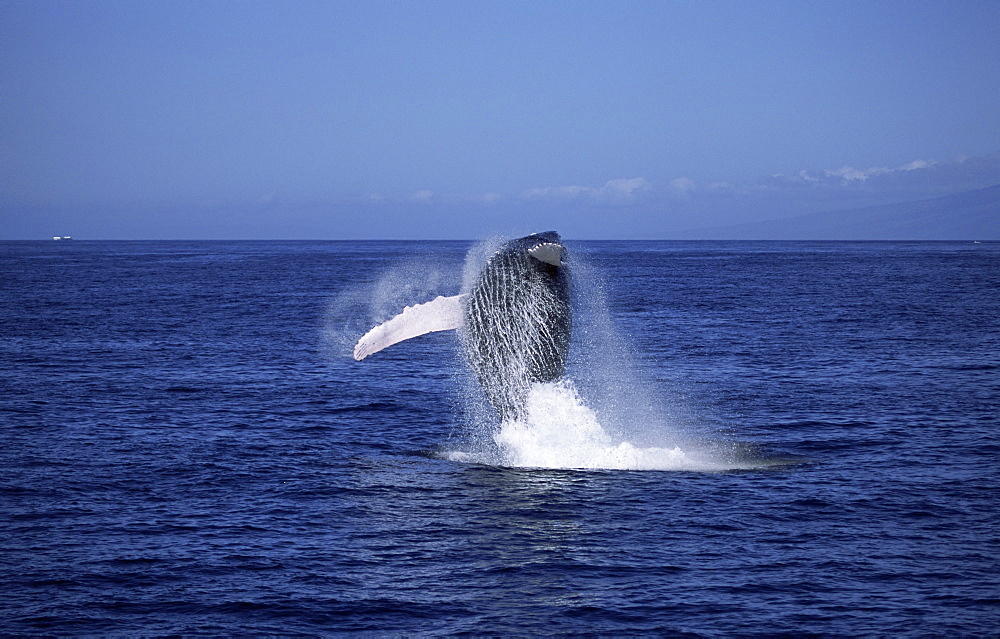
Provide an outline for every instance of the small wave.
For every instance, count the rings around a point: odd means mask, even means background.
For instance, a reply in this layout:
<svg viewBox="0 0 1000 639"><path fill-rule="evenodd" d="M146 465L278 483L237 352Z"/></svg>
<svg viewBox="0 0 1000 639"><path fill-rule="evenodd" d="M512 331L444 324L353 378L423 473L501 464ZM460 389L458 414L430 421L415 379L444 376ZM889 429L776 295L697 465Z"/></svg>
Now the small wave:
<svg viewBox="0 0 1000 639"><path fill-rule="evenodd" d="M331 407L312 412L319 412L327 414L351 413L360 412L364 413L377 412L389 412L401 409L401 405L390 402L372 402L370 403L362 403L336 407ZM302 414L312 414L307 411Z"/></svg>

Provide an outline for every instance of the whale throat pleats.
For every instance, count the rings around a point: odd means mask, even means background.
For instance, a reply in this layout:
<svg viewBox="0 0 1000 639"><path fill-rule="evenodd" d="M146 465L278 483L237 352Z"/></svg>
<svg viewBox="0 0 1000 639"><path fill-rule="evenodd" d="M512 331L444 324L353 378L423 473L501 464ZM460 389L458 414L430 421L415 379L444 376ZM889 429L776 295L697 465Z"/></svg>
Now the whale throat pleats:
<svg viewBox="0 0 1000 639"><path fill-rule="evenodd" d="M563 374L570 336L571 312L565 280L560 281L559 267L552 265L559 258L552 252L545 254L546 259L533 265L527 256L511 251L495 254L486 266L477 286L470 294L466 303L464 328L461 332L468 360L490 402L502 417L519 417L523 410L523 402L531 383L556 380Z"/></svg>

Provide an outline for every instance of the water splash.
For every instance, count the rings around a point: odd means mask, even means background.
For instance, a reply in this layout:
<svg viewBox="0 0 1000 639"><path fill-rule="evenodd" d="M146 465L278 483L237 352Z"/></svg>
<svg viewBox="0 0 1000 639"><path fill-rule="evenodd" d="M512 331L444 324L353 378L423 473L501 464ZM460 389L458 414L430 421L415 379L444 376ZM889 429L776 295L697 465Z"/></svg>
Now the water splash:
<svg viewBox="0 0 1000 639"><path fill-rule="evenodd" d="M582 255L572 254L574 329L566 375L558 382L534 383L527 389L526 410L522 417L501 422L483 399L483 391L468 375L462 404L468 429L465 441L443 453L446 458L457 461L503 466L563 469L591 469L716 471L760 467L761 461L751 454L739 453L736 445L700 437L698 421L685 410L681 398L652 383L612 320L600 272L590 267ZM465 282L473 281L477 269L489 252L480 248L467 256Z"/></svg>
<svg viewBox="0 0 1000 639"><path fill-rule="evenodd" d="M597 414L585 404L571 381L566 380L561 382L535 385L528 395L528 413L525 420L504 422L494 437L508 466L524 467L647 470L716 470L716 466L689 457L680 447L664 448L656 447L640 448L627 441L616 442L600 423Z"/></svg>
<svg viewBox="0 0 1000 639"><path fill-rule="evenodd" d="M527 390L526 413L521 419L501 422L468 367L457 366L452 376L459 389L453 408L460 412L464 429L438 454L453 461L508 467L690 471L711 472L762 467L773 464L747 448L711 437L701 421L687 411L683 397L654 382L613 322L600 272L588 265L584 255L572 253L574 329L566 375L558 382L532 384ZM322 338L332 358L349 357L356 339L374 325L396 314L406 305L470 290L486 260L504 241L494 237L469 249L463 267L434 260L410 260L388 271L370 283L343 290L329 305Z"/></svg>

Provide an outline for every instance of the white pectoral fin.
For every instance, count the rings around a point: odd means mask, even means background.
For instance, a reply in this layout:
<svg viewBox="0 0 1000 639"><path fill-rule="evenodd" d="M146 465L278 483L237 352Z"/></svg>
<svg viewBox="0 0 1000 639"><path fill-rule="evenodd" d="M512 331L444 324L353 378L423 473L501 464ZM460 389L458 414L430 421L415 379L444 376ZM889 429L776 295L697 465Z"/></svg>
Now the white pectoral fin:
<svg viewBox="0 0 1000 639"><path fill-rule="evenodd" d="M355 346L353 354L355 360L359 361L398 342L432 332L456 329L463 324L463 295L449 297L440 296L429 302L407 307L398 315L372 329L362 337Z"/></svg>

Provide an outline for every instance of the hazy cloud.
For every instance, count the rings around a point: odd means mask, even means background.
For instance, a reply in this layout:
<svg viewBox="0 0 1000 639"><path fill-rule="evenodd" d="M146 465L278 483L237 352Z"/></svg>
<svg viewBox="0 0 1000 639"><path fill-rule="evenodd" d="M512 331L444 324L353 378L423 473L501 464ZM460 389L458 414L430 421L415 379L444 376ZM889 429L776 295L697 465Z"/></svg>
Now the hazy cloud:
<svg viewBox="0 0 1000 639"><path fill-rule="evenodd" d="M617 194L629 198L638 193L650 190L651 186L649 182L641 177L636 178L610 180L604 186L603 191L607 194Z"/></svg>
<svg viewBox="0 0 1000 639"><path fill-rule="evenodd" d="M591 193L594 189L590 187L576 186L562 186L558 187L539 187L526 190L520 196L525 199L571 199L583 196Z"/></svg>
<svg viewBox="0 0 1000 639"><path fill-rule="evenodd" d="M523 191L520 198L530 200L548 200L552 201L582 199L601 202L630 201L639 194L651 190L651 184L641 176L636 178L625 178L609 180L601 187L577 186L579 185L534 188Z"/></svg>
<svg viewBox="0 0 1000 639"><path fill-rule="evenodd" d="M568 185L530 188L514 195L494 191L479 193L441 193L427 189L400 196L386 196L375 192L346 198L344 202L386 205L426 204L441 207L479 206L488 207L504 201L516 210L516 202L545 204L627 207L637 210L662 211L665 206L674 216L686 211L722 216L759 210L763 214L780 216L787 210L789 214L923 199L1000 184L1000 153L941 162L925 159L916 159L894 168L879 166L864 168L846 165L836 169L805 169L790 173L775 173L751 182L720 181L701 183L687 176L677 177L657 187L642 177L611 179L600 186Z"/></svg>
<svg viewBox="0 0 1000 639"><path fill-rule="evenodd" d="M900 167L899 170L906 171L928 168L936 164L934 161L923 160L921 159L917 159Z"/></svg>
<svg viewBox="0 0 1000 639"><path fill-rule="evenodd" d="M875 167L864 170L857 169L850 166L845 166L836 170L826 170L825 175L829 177L840 178L846 182L859 181L865 181L870 177L876 175L881 175L890 172L890 169L883 167Z"/></svg>
<svg viewBox="0 0 1000 639"><path fill-rule="evenodd" d="M426 188L407 195L388 196L375 192L345 198L344 202L386 205L427 204L444 207L471 206L491 206L500 202L545 203L553 205L626 206L641 210L649 207L682 206L689 210L735 211L756 208L777 214L783 209L809 211L913 200L946 195L960 191L986 187L1000 182L1000 155L967 157L948 162L917 158L896 168L881 166L862 168L846 165L836 169L804 169L789 173L775 173L751 182L720 181L700 183L687 176L676 177L657 187L643 177L611 179L600 186L570 185L534 187L513 195L494 191L479 193L440 193Z"/></svg>
<svg viewBox="0 0 1000 639"><path fill-rule="evenodd" d="M669 185L670 189L676 193L683 194L689 194L696 190L697 186L696 182L692 179L687 177L680 177L670 181Z"/></svg>
<svg viewBox="0 0 1000 639"><path fill-rule="evenodd" d="M846 165L838 169L826 169L821 171L801 170L793 174L773 174L759 180L756 184L757 188L776 189L811 186L818 187L875 188L897 182L904 177L909 182L923 181L938 182L955 181L957 189L961 180L953 180L961 174L972 174L973 170L982 173L982 163L991 156L977 158L967 167L963 167L964 159L946 163L941 163L925 159L916 159L896 168L881 166L862 168ZM1000 181L1000 172L997 172L997 180ZM983 183L979 186L989 186Z"/></svg>

